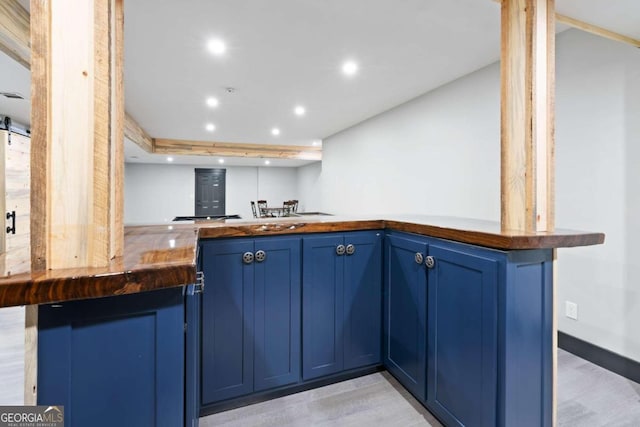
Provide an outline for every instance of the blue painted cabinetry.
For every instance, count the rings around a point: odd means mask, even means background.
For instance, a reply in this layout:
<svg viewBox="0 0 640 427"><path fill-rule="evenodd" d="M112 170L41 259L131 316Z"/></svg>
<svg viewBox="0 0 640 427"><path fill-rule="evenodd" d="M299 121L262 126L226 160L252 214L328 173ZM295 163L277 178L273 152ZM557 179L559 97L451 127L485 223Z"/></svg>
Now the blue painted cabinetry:
<svg viewBox="0 0 640 427"><path fill-rule="evenodd" d="M201 322L201 401L204 405L270 388L294 383L299 380L300 340L300 239L296 237L272 237L261 239L234 239L205 241L201 243L201 264L205 277L206 289L202 297Z"/></svg>
<svg viewBox="0 0 640 427"><path fill-rule="evenodd" d="M429 406L448 426L496 426L497 376L497 329L498 259L486 253L477 253L475 249L467 246L444 242L430 244L429 255L434 261L433 267L428 270L428 349L427 398Z"/></svg>
<svg viewBox="0 0 640 427"><path fill-rule="evenodd" d="M392 231L387 234L385 247L384 346L384 363L388 370L447 426L549 426L551 422L551 290L552 250L535 250L506 252Z"/></svg>
<svg viewBox="0 0 640 427"><path fill-rule="evenodd" d="M138 294L39 306L38 359L38 405L64 405L66 426L162 426L173 427L185 424L184 415L184 304L183 287Z"/></svg>
<svg viewBox="0 0 640 427"><path fill-rule="evenodd" d="M307 380L356 368L380 363L381 345L382 231L368 231L305 236L303 242L303 379Z"/></svg>
<svg viewBox="0 0 640 427"><path fill-rule="evenodd" d="M384 310L384 365L409 391L424 402L426 394L426 376L427 304L427 278L424 260L427 254L427 240L418 236L400 235L387 235L385 246L385 287Z"/></svg>

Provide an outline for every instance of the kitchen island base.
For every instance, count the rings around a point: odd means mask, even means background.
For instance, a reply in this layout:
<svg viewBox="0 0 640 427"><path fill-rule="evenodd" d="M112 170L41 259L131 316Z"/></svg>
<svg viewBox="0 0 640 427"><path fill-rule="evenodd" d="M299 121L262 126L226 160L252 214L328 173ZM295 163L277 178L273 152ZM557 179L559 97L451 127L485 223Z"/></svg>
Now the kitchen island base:
<svg viewBox="0 0 640 427"><path fill-rule="evenodd" d="M38 367L38 405L64 405L65 426L111 427L116 426L179 426L184 424L184 301L183 288L172 288L163 290L131 295L39 306Z"/></svg>

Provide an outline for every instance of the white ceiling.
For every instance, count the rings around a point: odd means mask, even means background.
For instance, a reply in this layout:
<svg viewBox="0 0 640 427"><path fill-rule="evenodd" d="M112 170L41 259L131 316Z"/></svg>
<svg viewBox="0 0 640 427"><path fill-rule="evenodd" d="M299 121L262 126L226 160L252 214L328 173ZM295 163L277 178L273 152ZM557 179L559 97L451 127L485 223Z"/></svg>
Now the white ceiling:
<svg viewBox="0 0 640 427"><path fill-rule="evenodd" d="M152 137L215 141L307 145L324 138L498 60L499 56L499 3L489 0L125 0L125 85L126 109ZM640 39L640 0L557 0L557 9L560 13ZM0 91L17 91L29 96L28 72L1 53L0 58ZM28 102L0 98L0 112L28 122ZM128 162L166 162L166 156L147 154L128 140L124 145ZM206 51L206 42L211 36L226 40L228 50L224 57L214 57ZM340 64L348 58L358 61L361 71L354 78L345 78L340 72ZM175 156L174 163L217 164L217 159L198 156ZM226 165L263 165L263 159L226 159ZM215 96L221 101L217 110L205 106L206 96ZM291 112L297 103L307 107L306 117L298 118ZM298 166L309 162L272 160L272 165ZM203 128L206 122L214 122L217 130L211 134ZM271 136L270 129L275 126L281 129L280 137ZM235 87L236 93L228 94L225 87Z"/></svg>

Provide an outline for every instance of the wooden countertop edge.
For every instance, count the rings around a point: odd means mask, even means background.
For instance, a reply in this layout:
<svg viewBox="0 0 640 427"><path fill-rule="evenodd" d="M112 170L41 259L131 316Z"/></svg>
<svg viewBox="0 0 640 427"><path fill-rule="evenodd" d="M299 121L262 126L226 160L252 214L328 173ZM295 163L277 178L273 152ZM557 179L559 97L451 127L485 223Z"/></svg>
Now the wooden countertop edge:
<svg viewBox="0 0 640 427"><path fill-rule="evenodd" d="M347 220L331 222L295 222L244 224L237 224L213 227L201 226L199 230L199 237L204 239L211 238L240 237L255 237L276 235L306 233L335 232L382 229L389 229L460 242L502 250L548 249L562 247L572 247L596 245L604 243L604 233L589 233L573 232L566 234L515 235L501 234L480 231L459 229L395 220Z"/></svg>
<svg viewBox="0 0 640 427"><path fill-rule="evenodd" d="M297 221L222 224L208 227L206 223L182 227L179 232L171 231L172 235L187 237L181 249L189 254L180 262L167 263L166 258L172 255L171 251L159 250L160 257L149 262L142 266L120 271L116 265L103 269L72 269L67 273L63 270L21 274L0 279L0 307L37 304L44 304L75 300L115 296L143 292L195 283L196 279L198 243L199 239L238 237L252 237L294 234L339 232L365 230L388 229L439 238L501 250L527 250L596 245L604 242L604 233L571 232L546 235L521 235L451 228L400 220L375 220ZM136 242L131 247L132 254L154 252L154 247L144 248L145 226L130 227L130 234L135 235ZM153 232L157 238L158 226L149 226ZM150 239L149 246L153 246L157 240Z"/></svg>
<svg viewBox="0 0 640 427"><path fill-rule="evenodd" d="M400 221L386 220L384 228L418 234L431 237L439 238L501 250L524 250L547 249L566 247L590 246L604 243L605 234L601 233L573 232L569 234L562 234L516 235L500 234L470 230L466 230Z"/></svg>
<svg viewBox="0 0 640 427"><path fill-rule="evenodd" d="M16 282L0 284L0 307L20 305L45 304L84 299L88 299L123 295L155 290L195 283L196 279L196 264L151 267L125 271L82 276L30 278L22 281L16 275Z"/></svg>
<svg viewBox="0 0 640 427"><path fill-rule="evenodd" d="M244 224L230 225L222 227L214 227L210 228L203 226L199 228L199 237L204 239L209 238L238 237L253 237L275 235L328 232L337 232L380 229L385 229L384 220L357 220L355 221L317 222L295 222Z"/></svg>

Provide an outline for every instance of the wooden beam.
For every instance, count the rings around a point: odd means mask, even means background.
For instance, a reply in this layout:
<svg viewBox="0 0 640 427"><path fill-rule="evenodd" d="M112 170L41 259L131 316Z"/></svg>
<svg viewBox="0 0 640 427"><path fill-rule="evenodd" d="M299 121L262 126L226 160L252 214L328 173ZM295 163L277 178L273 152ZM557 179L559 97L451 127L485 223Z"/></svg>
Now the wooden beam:
<svg viewBox="0 0 640 427"><path fill-rule="evenodd" d="M31 55L30 28L30 17L28 13L17 0L2 0L0 3L0 49L25 67L30 69ZM124 129L125 136L134 142L148 152L152 152L152 139L135 121L131 116L127 114ZM120 68L122 68L122 60L120 60Z"/></svg>
<svg viewBox="0 0 640 427"><path fill-rule="evenodd" d="M554 0L506 0L502 2L501 97L501 223L504 230L552 231L554 226L554 113L555 62Z"/></svg>
<svg viewBox="0 0 640 427"><path fill-rule="evenodd" d="M121 150L122 138L118 133L124 119L122 91L115 88L119 83L118 52L121 47L121 32L115 30L122 13L122 2L114 0L96 0L84 2L62 2L51 0L31 0L32 40L32 190L32 263L35 267L53 269L62 268L107 266L112 257L123 255L116 250L123 247L124 230L113 217L118 209L120 193L113 191L114 178L122 169L113 170L121 159Z"/></svg>
<svg viewBox="0 0 640 427"><path fill-rule="evenodd" d="M574 28L616 41L629 44L640 48L640 40L632 37L626 36L616 32L591 24L585 22L562 14L555 13L556 22L564 24ZM493 0L497 3L502 3L502 0Z"/></svg>
<svg viewBox="0 0 640 427"><path fill-rule="evenodd" d="M111 114L112 120L110 154L110 212L109 218L111 231L110 238L110 258L124 254L124 144L126 116L124 106L124 0L115 0L110 18L110 31L115 37L112 42L111 71L112 82L111 87Z"/></svg>
<svg viewBox="0 0 640 427"><path fill-rule="evenodd" d="M556 14L556 18L557 22L568 25L572 27L603 37L616 41L629 44L636 47L640 48L640 39L637 39L614 32L601 27L578 20L565 15Z"/></svg>
<svg viewBox="0 0 640 427"><path fill-rule="evenodd" d="M297 159L304 160L321 160L322 156L321 147L308 146L276 145L218 142L196 141L183 140L161 139L154 139L154 153L177 155L199 155L233 157L266 158Z"/></svg>
<svg viewBox="0 0 640 427"><path fill-rule="evenodd" d="M153 153L154 145L154 141L138 124L129 114L125 114L125 118L124 133L125 137L129 139L145 151L149 153Z"/></svg>
<svg viewBox="0 0 640 427"><path fill-rule="evenodd" d="M31 52L30 41L29 14L17 0L2 0L0 3L0 49L15 60L24 66L29 68Z"/></svg>

